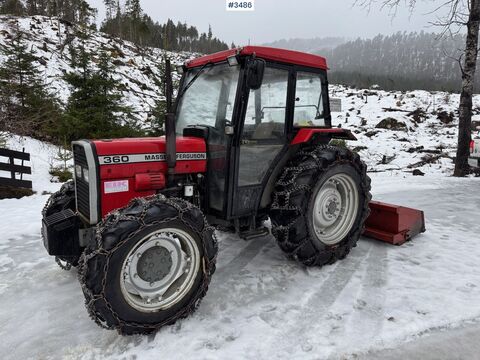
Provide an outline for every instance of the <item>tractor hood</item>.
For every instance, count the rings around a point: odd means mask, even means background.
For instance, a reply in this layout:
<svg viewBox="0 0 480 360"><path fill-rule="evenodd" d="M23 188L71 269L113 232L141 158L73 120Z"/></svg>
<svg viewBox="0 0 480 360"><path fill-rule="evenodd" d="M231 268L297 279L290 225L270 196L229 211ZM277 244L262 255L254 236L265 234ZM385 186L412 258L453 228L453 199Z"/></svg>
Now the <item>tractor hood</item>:
<svg viewBox="0 0 480 360"><path fill-rule="evenodd" d="M167 172L166 153L166 138L163 136L152 138L130 138L111 140L103 140L93 141L98 158L98 163L100 167L100 174L102 179L111 178L128 177L140 172ZM203 139L192 137L176 137L177 158L176 173L180 174L191 173L200 173L206 171L206 145Z"/></svg>
<svg viewBox="0 0 480 360"><path fill-rule="evenodd" d="M149 196L164 188L166 183L167 164L166 159L166 137L156 137L154 138L131 138L111 140L99 140L90 142L94 155L96 151L96 160L99 176L98 183L101 199L101 217L115 209L125 206L132 198ZM176 137L177 160L175 170L175 174L191 174L205 173L207 164L206 145L203 139L192 137Z"/></svg>

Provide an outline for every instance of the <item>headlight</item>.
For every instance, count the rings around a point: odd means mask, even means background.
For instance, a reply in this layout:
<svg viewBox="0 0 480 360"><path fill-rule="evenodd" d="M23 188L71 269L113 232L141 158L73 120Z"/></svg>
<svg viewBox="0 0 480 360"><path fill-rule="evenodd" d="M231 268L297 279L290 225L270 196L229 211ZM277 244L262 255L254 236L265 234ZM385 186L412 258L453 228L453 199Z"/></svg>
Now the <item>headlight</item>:
<svg viewBox="0 0 480 360"><path fill-rule="evenodd" d="M82 179L82 169L80 165L75 165L75 172L76 178L80 179L81 177Z"/></svg>
<svg viewBox="0 0 480 360"><path fill-rule="evenodd" d="M83 168L83 179L87 182L89 182L89 170L87 168Z"/></svg>

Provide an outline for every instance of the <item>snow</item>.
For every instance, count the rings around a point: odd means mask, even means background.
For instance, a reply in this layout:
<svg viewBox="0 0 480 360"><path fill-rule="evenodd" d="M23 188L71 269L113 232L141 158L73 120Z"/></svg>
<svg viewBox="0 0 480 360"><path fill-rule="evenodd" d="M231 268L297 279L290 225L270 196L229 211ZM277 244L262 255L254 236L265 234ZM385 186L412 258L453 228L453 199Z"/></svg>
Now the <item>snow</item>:
<svg viewBox="0 0 480 360"><path fill-rule="evenodd" d="M227 358L349 358L377 349L392 347L426 334L480 319L480 269L477 265L480 251L476 241L480 227L473 214L478 213L480 178L456 179L434 170L421 177L397 171L372 174L374 199L419 208L425 211L427 231L402 247L396 247L364 238L345 260L322 268L305 268L284 258L272 236L246 242L231 234L219 233L220 247L218 266L209 290L200 307L194 315L160 331L156 335L123 337L112 331L102 330L89 319L83 304L83 296L74 271L68 272L59 269L43 247L40 234L41 210L48 196L41 194L57 190L61 184L50 182L49 167L57 148L28 138L9 138L9 146L31 152L35 195L18 200L0 200L2 236L0 240L0 350L4 359L35 358L67 358L78 359L105 358L139 358L143 359L174 358L220 359Z"/></svg>
<svg viewBox="0 0 480 360"><path fill-rule="evenodd" d="M352 147L367 147L358 152L371 170L383 171L410 172L414 169L418 169L425 173L437 173L452 174L454 165L453 160L456 154L456 150L458 119L459 94L453 94L442 92L415 91L405 92L396 91L390 92L379 90L374 91L349 89L343 86L333 85L330 89L330 96L342 99L342 112L332 114L332 126L340 126L352 130L358 141L348 144ZM406 124L407 130L376 129L376 125L382 120L389 117L393 118ZM437 117L441 111L455 114L451 124L443 124ZM425 119L420 122L415 122L413 117L408 113L420 109L425 112ZM440 155L439 159L423 165L413 165L423 160L423 156L434 156ZM474 114L477 114L480 106L480 95L475 95L473 99ZM382 164L382 156L396 156L389 164ZM437 151L441 154L428 154L424 151ZM422 150L409 150L422 146ZM397 110L385 112L385 108ZM372 136L367 135L372 132L377 132ZM362 121L367 123L362 126Z"/></svg>

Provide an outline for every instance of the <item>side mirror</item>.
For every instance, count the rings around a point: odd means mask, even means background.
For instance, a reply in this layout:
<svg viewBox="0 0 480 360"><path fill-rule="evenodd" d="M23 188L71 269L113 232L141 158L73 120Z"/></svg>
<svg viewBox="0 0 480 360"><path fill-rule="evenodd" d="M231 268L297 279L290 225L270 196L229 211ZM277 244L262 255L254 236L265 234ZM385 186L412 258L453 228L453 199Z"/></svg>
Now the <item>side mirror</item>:
<svg viewBox="0 0 480 360"><path fill-rule="evenodd" d="M246 68L247 78L247 87L252 90L257 90L261 87L263 80L264 72L266 64L264 60L260 59L251 59L247 64Z"/></svg>

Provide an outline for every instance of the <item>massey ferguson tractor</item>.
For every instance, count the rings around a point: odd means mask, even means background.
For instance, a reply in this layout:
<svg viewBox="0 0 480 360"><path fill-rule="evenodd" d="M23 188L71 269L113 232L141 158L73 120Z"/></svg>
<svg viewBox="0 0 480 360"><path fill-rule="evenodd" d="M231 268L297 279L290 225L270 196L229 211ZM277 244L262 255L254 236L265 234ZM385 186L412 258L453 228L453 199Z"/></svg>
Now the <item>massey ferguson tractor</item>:
<svg viewBox="0 0 480 360"><path fill-rule="evenodd" d="M214 272L218 248L214 232L215 228L236 231L245 240L267 236L270 230L262 224L270 217L272 234L287 257L306 266L321 266L345 258L358 241L362 233L394 243L400 243L423 230L423 215L411 209L371 202L370 182L365 165L356 154L344 148L328 145L332 139L356 140L347 129L332 128L329 102L326 60L320 56L280 49L249 46L238 49L228 50L189 61L179 69L183 74L175 103L166 118L166 137L73 141L74 181L66 184L48 200L43 212L43 241L48 252L64 267L77 266L87 308L92 318L101 326L117 330L122 334L149 333L191 314L205 295Z"/></svg>

